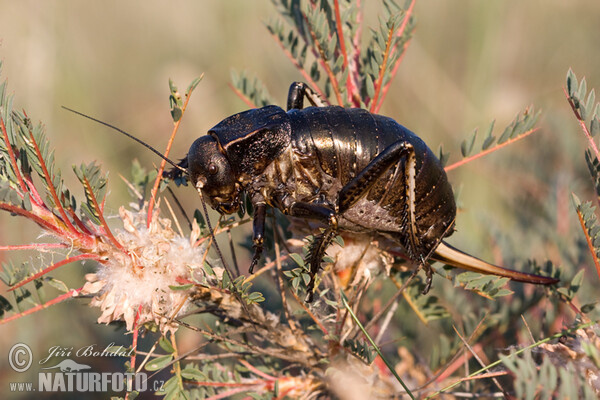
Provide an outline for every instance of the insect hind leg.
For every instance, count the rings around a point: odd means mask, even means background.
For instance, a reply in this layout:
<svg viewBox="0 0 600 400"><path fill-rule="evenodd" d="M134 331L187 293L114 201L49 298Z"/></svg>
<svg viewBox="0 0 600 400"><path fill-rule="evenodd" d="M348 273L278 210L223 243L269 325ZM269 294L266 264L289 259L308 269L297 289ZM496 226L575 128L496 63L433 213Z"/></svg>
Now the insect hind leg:
<svg viewBox="0 0 600 400"><path fill-rule="evenodd" d="M406 192L404 196L405 202L407 229L407 243L403 243L409 253L410 258L418 262L426 274L426 284L423 294L427 293L431 288L433 277L433 272L427 261L431 254L421 254L421 245L416 224L416 159L414 147L409 142L399 141L389 146L374 159L352 180L345 185L340 192L338 200L338 213L343 213L357 203L375 184L390 169L397 165L400 161L404 159L404 175ZM386 185L386 189L379 201L381 205L391 189L395 187L396 183L400 176L397 170L393 175L392 180Z"/></svg>
<svg viewBox="0 0 600 400"><path fill-rule="evenodd" d="M302 82L293 82L290 87L288 94L287 105L287 111L294 109L304 109L304 97L308 100L312 106L321 107L326 106L325 102L320 98L318 94L309 87L306 83Z"/></svg>

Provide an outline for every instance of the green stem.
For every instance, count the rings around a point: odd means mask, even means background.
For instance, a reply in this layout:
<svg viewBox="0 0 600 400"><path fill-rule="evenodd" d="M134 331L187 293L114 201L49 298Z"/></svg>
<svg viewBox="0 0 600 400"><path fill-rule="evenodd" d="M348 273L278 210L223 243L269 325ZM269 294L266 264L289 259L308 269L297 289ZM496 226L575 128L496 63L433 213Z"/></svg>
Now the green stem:
<svg viewBox="0 0 600 400"><path fill-rule="evenodd" d="M578 331L576 330L587 328L599 322L597 321L590 321L590 322L580 325L574 327L560 332L532 344L521 349L507 356L507 358L515 356L520 354L530 349L553 340L572 333ZM502 360L500 359L478 370L467 376L467 378L471 378L485 371L497 366L502 363ZM463 380L462 379L432 394L425 398L425 400L432 398L460 384Z"/></svg>
<svg viewBox="0 0 600 400"><path fill-rule="evenodd" d="M394 368L384 357L380 349L365 329L357 317L352 310L347 301L347 299L343 291L341 291L341 296L343 305L351 316L354 321L361 330L365 336L371 344L379 356L381 358L388 368L405 390L408 395L414 400L415 398L413 394L400 377L397 373Z"/></svg>

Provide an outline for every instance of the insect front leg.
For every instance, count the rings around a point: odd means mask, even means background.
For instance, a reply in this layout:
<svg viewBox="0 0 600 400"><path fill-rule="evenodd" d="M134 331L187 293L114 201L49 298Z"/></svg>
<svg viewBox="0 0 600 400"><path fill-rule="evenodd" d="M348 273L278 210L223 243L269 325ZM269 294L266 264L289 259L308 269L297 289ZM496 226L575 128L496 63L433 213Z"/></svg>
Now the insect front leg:
<svg viewBox="0 0 600 400"><path fill-rule="evenodd" d="M290 87L288 94L287 105L287 111L294 109L303 109L304 103L304 97L306 97L310 103L314 106L319 107L323 107L326 105L318 95L306 84L302 82L293 82Z"/></svg>
<svg viewBox="0 0 600 400"><path fill-rule="evenodd" d="M252 274L256 265L260 259L263 250L264 242L265 223L266 213L266 204L263 202L254 204L253 227L253 245L254 253L249 269L249 273Z"/></svg>

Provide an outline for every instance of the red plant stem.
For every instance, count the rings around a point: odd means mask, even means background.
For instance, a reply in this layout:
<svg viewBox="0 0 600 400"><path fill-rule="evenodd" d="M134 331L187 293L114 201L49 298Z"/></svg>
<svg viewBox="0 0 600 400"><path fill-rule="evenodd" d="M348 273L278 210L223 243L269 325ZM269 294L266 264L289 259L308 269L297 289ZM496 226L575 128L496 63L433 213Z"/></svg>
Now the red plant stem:
<svg viewBox="0 0 600 400"><path fill-rule="evenodd" d="M330 81L338 103L340 106L344 106L343 100L340 93L339 86L334 74L326 60L325 54L317 39L316 35L309 22L307 17L303 13L303 16L314 44L320 56L319 62L325 71L328 76Z"/></svg>
<svg viewBox="0 0 600 400"><path fill-rule="evenodd" d="M64 231L55 225L33 213L16 206L10 204L4 203L0 203L0 209L8 211L15 214L23 216L31 220L36 223L43 228L54 233L59 236L64 237ZM56 218L53 213L52 216Z"/></svg>
<svg viewBox="0 0 600 400"><path fill-rule="evenodd" d="M136 357L138 340L139 332L139 328L138 324L140 317L142 309L142 305L140 305L137 310L135 319L134 320L133 331L132 346L133 352L130 359L130 367L132 371L135 371Z"/></svg>
<svg viewBox="0 0 600 400"><path fill-rule="evenodd" d="M585 225L585 220L584 222L583 216L579 209L577 209L577 214L584 234L588 245L589 250L592 256L596 269L598 275L600 278L600 261L597 255L591 238Z"/></svg>
<svg viewBox="0 0 600 400"><path fill-rule="evenodd" d="M31 177L25 177L26 184L28 187L28 192L31 196L31 200L37 204L38 206L46 208L43 200L37 190L35 186L31 180Z"/></svg>
<svg viewBox="0 0 600 400"><path fill-rule="evenodd" d="M597 158L600 160L600 152L586 125L575 105L565 88L563 86L563 92L564 92L568 102L572 109L583 131L587 138L590 145L595 153Z"/></svg>
<svg viewBox="0 0 600 400"><path fill-rule="evenodd" d="M383 89L379 103L375 108L374 112L376 113L379 111L386 96L392 81L395 76L405 54L409 44L411 43L408 40L403 46L401 55L396 62L393 69L389 80ZM400 27L396 36L400 37L404 35L404 32L412 14L416 1L417 0L412 0L410 5L406 12L405 17ZM393 48L393 53L395 50Z"/></svg>
<svg viewBox="0 0 600 400"><path fill-rule="evenodd" d="M240 393L247 391L249 391L253 387L249 386L251 387L241 387L234 389L212 396L206 398L205 400L218 400L226 398L229 398L234 395ZM208 386L215 386L213 385L205 385ZM205 382L199 382L201 384ZM258 393L258 390L254 391ZM213 382L208 382L211 383Z"/></svg>
<svg viewBox="0 0 600 400"><path fill-rule="evenodd" d="M486 150L464 159L453 164L449 165L445 167L445 171L447 172L459 167L467 163L493 152L511 144L522 139L539 130L539 128L534 128L514 138L512 138L501 144L499 144Z"/></svg>
<svg viewBox="0 0 600 400"><path fill-rule="evenodd" d="M16 245L0 246L0 251L21 250L32 250L30 249L40 250L52 248L64 248L69 247L63 243L33 243L35 244L21 245Z"/></svg>
<svg viewBox="0 0 600 400"><path fill-rule="evenodd" d="M336 26L337 34L341 52L344 60L343 65L344 70L348 70L349 66L348 56L346 48L345 43L342 26L340 11L339 0L334 0L334 9L336 21ZM353 83L352 74L348 73L347 82L347 94L349 102L352 102L354 97L356 93L356 89Z"/></svg>
<svg viewBox="0 0 600 400"><path fill-rule="evenodd" d="M99 255L86 253L71 257L67 258L48 267L39 272L12 286L7 291L13 291L20 287L64 265L78 261L88 259L100 260Z"/></svg>
<svg viewBox="0 0 600 400"><path fill-rule="evenodd" d="M8 136L4 120L0 117L0 125L9 156L11 161L11 164L14 170L22 190L23 194L28 192L27 187L24 181L17 163L15 155L10 142Z"/></svg>
<svg viewBox="0 0 600 400"><path fill-rule="evenodd" d="M73 297L77 295L83 289L81 288L77 289L73 289L43 304L38 305L29 309L25 311L0 320L0 324L4 324L22 317L36 312L63 301Z"/></svg>
<svg viewBox="0 0 600 400"><path fill-rule="evenodd" d="M259 376L265 379L270 381L274 381L278 379L277 378L273 376L267 374L259 370L253 366L248 362L246 360L240 359L239 362L243 365L250 371Z"/></svg>
<svg viewBox="0 0 600 400"><path fill-rule="evenodd" d="M151 199L149 203L148 209L147 220L147 227L149 227L152 220L152 215L160 182L166 165L166 161L167 160L163 159L160 165L158 172L151 194ZM190 88L189 92L185 94L186 99L181 110L182 112L179 120L175 122L173 130L165 151L164 156L168 157L173 142L182 120L185 114L185 112L193 91L193 88Z"/></svg>
<svg viewBox="0 0 600 400"><path fill-rule="evenodd" d="M59 199L53 184L52 179L48 171L40 150L31 130L29 130L29 135L37 157L40 163L46 183L47 183L48 189L61 216L69 231L77 236L81 238L82 234L73 226L66 213Z"/></svg>
<svg viewBox="0 0 600 400"><path fill-rule="evenodd" d="M394 30L392 26L388 33L388 37L386 41L386 49L385 49L383 61L379 68L379 74L377 80L375 84L375 92L373 97L370 102L370 112L374 114L376 107L378 98L381 90L382 84L391 50L391 46L394 35Z"/></svg>
<svg viewBox="0 0 600 400"><path fill-rule="evenodd" d="M247 97L230 83L228 83L228 85L233 92L247 105L251 108L257 108L257 106Z"/></svg>
<svg viewBox="0 0 600 400"><path fill-rule="evenodd" d="M363 8L361 7L360 0L356 0L357 13L355 22L358 27L352 40L352 45L350 49L351 55L349 63L349 76L352 77L352 83L355 88L359 88L357 82L361 79L357 65L360 65L361 42L363 23ZM352 99L352 103L354 107L360 107L361 99L357 89Z"/></svg>
<svg viewBox="0 0 600 400"><path fill-rule="evenodd" d="M88 193L94 209L97 211L98 217L108 239L112 242L115 247L124 253L127 253L126 249L121 245L113 235L108 225L105 220L101 209L93 192L90 184L87 177L83 176L83 183Z"/></svg>
<svg viewBox="0 0 600 400"><path fill-rule="evenodd" d="M95 234L90 231L90 230L80 219L75 213L74 211L69 209L70 210L66 210L70 213L69 214L79 229L87 235L89 236L93 236Z"/></svg>
<svg viewBox="0 0 600 400"><path fill-rule="evenodd" d="M325 102L329 103L327 98L316 83L292 55L286 47L283 44L276 35L272 34L273 39L278 43L284 53L291 61L301 74L307 83L319 96Z"/></svg>
<svg viewBox="0 0 600 400"><path fill-rule="evenodd" d="M395 76L401 64L407 49L410 43L410 41L404 44L403 48L402 53L396 62L393 69L389 80L385 86L383 87L379 102L377 106L373 112L378 113L382 106L388 91Z"/></svg>
<svg viewBox="0 0 600 400"><path fill-rule="evenodd" d="M203 381L185 382L187 383L196 385L200 386L223 387L228 387L243 388L247 390L248 386L254 386L266 383L262 380L255 380L248 382L217 382Z"/></svg>

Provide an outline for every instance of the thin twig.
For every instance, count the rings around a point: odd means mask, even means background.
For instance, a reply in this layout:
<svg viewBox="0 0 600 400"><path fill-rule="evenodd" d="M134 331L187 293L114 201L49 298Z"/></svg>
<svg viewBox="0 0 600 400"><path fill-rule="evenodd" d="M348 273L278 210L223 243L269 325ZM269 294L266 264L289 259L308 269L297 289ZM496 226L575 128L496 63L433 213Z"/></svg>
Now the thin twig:
<svg viewBox="0 0 600 400"><path fill-rule="evenodd" d="M185 101L181 109L181 114L179 118L175 123L169 140L164 154L164 158L162 159L154 185L151 192L151 196L148 208L147 221L147 227L149 227L152 219L152 215L153 209L157 194L160 182L167 162L165 158L168 156L173 142L184 116L192 94L194 89L193 87L190 87L189 92L185 94Z"/></svg>
<svg viewBox="0 0 600 400"><path fill-rule="evenodd" d="M327 61L325 53L318 41L316 34L312 28L309 21L307 16L303 14L303 16L309 31L311 37L320 57L319 61L328 76L337 101L340 106L344 106L344 104L339 87L339 85L335 77L335 75L331 69Z"/></svg>
<svg viewBox="0 0 600 400"><path fill-rule="evenodd" d="M229 343L246 349L253 354L257 354L266 355L284 360L298 363L302 365L310 365L311 360L307 359L304 354L298 354L296 357L294 354L290 353L279 352L257 346L234 339L210 332L210 331L194 326L180 320L176 320L176 322L187 328L200 333L216 341Z"/></svg>
<svg viewBox="0 0 600 400"><path fill-rule="evenodd" d="M31 212L18 207L11 204L5 203L0 203L0 209L7 211L14 214L20 215L26 218L31 220L36 223L42 228L52 232L58 236L62 237L65 236L63 230L49 221ZM51 213L48 214L51 214L52 222L62 222L58 217Z"/></svg>
<svg viewBox="0 0 600 400"><path fill-rule="evenodd" d="M593 242L586 227L583 215L578 207L576 210L578 218L580 222L582 229L583 233L584 233L589 250L595 265L598 276L600 277L600 261L596 253Z"/></svg>
<svg viewBox="0 0 600 400"><path fill-rule="evenodd" d="M64 243L33 243L35 244L21 245L16 245L0 246L0 251L21 250L28 250L35 249L33 250L43 251L46 249L61 248L65 248L69 246Z"/></svg>
<svg viewBox="0 0 600 400"><path fill-rule="evenodd" d="M343 58L343 69L348 71L349 67L349 62L345 42L342 26L340 11L339 0L334 0L334 8L336 28L337 35L340 48ZM348 73L347 80L346 84L347 94L349 102L353 101L355 95L357 95L356 90L353 80L352 74Z"/></svg>
<svg viewBox="0 0 600 400"><path fill-rule="evenodd" d="M168 209L171 215L173 221L174 221L180 235L181 236L183 237L184 235L182 229L176 216L175 215L170 203L166 197L164 199Z"/></svg>
<svg viewBox="0 0 600 400"><path fill-rule="evenodd" d="M15 320L24 316L29 315L53 305L61 302L70 298L77 296L82 289L83 288L77 289L72 289L66 293L55 298L43 304L40 304L36 306L14 315L4 318L0 319L0 325L5 324L13 320Z"/></svg>
<svg viewBox="0 0 600 400"><path fill-rule="evenodd" d="M282 302L282 306L285 317L289 327L292 332L296 337L298 333L295 322L291 317L291 315L285 292L285 286L283 280L283 271L281 261L281 255L279 245L279 240L280 240L277 229L277 225L273 223L273 227L274 241L276 269L275 273Z"/></svg>
<svg viewBox="0 0 600 400"><path fill-rule="evenodd" d="M100 207L94 194L91 185L85 175L82 180L86 191L99 220L101 225L104 229L106 235L116 248L123 252L123 253L127 253L126 249L122 246L120 242L114 237L103 215L103 211L101 207Z"/></svg>
<svg viewBox="0 0 600 400"><path fill-rule="evenodd" d="M380 97L379 104L375 107L374 111L375 113L379 112L385 98L393 80L396 75L399 68L401 64L407 49L411 42L410 39L403 44L402 53L396 61L393 69L386 84L383 88L382 93ZM410 5L405 14L404 19L400 27L396 36L398 37L402 37L412 14L416 1L417 0L412 0ZM392 54L396 51L395 47Z"/></svg>
<svg viewBox="0 0 600 400"><path fill-rule="evenodd" d="M597 321L591 321L587 323L578 325L569 329L564 330L520 349L508 355L507 357L514 357L524 352L540 345L570 334L580 329L584 329L597 323ZM470 374L467 378L470 378L476 377L482 373L501 364L503 361L500 359ZM426 400L436 397L442 393L444 393L463 382L466 378L463 378L426 397Z"/></svg>
<svg viewBox="0 0 600 400"><path fill-rule="evenodd" d="M34 280L39 278L44 275L64 265L75 262L87 259L100 260L100 256L96 254L90 254L82 254L72 257L67 258L59 262L53 264L47 267L35 274L27 278L12 286L7 290L12 291Z"/></svg>
<svg viewBox="0 0 600 400"><path fill-rule="evenodd" d="M172 189L168 186L167 187L167 191L170 193L178 208L188 224L188 228L191 230L193 229L193 225L192 222L186 212L184 208L175 194Z"/></svg>
<svg viewBox="0 0 600 400"><path fill-rule="evenodd" d="M453 324L453 329L464 345L482 367L485 367L485 363L482 360L477 353L465 339L458 331L454 325ZM507 392L500 384L496 377L493 377L492 380L498 389L504 394L506 398L510 398Z"/></svg>
<svg viewBox="0 0 600 400"><path fill-rule="evenodd" d="M386 48L384 52L383 60L379 68L379 72L378 77L375 83L375 92L373 97L370 101L370 112L374 114L377 104L377 102L382 86L383 79L385 74L392 46L392 42L394 37L394 28L393 26L388 29L388 37L386 41Z"/></svg>
<svg viewBox="0 0 600 400"><path fill-rule="evenodd" d="M311 312L309 308L306 306L304 301L298 297L298 295L294 292L296 291L291 290L290 292L296 301L316 324L326 337L329 333L321 321L317 318L315 314Z"/></svg>
<svg viewBox="0 0 600 400"><path fill-rule="evenodd" d="M235 87L230 83L228 83L228 85L233 92L247 105L252 109L257 108L256 104L255 104L246 96L238 89Z"/></svg>
<svg viewBox="0 0 600 400"><path fill-rule="evenodd" d="M569 95L566 89L563 86L563 91L566 97L568 102L572 109L585 135L597 158L600 160L600 152L595 142L584 121L575 104Z"/></svg>
<svg viewBox="0 0 600 400"><path fill-rule="evenodd" d="M130 366L131 370L135 370L136 360L136 355L138 341L139 331L139 326L138 324L140 317L142 309L142 305L140 304L136 313L136 315L133 323L133 327L132 332L133 330L132 347L133 351L130 360Z"/></svg>
<svg viewBox="0 0 600 400"><path fill-rule="evenodd" d="M277 35L272 34L273 39L278 43L284 53L291 61L298 70L303 77L306 82L319 96L322 99L329 104L328 100L324 93L320 89L318 84L312 79L310 75L299 63L292 55L287 48L286 48Z"/></svg>
<svg viewBox="0 0 600 400"><path fill-rule="evenodd" d="M3 118L0 117L0 125L3 135L5 143L13 169L23 192L21 195L23 195L28 192L28 188L24 181L17 163L15 155L11 144L9 141L7 130Z"/></svg>
<svg viewBox="0 0 600 400"><path fill-rule="evenodd" d="M344 306L348 311L353 320L357 325L360 329L366 338L371 344L379 356L387 366L389 370L396 379L401 385L409 396L410 398L414 400L415 398L411 391L400 377L393 366L389 362L383 355L380 349L377 345L369 335L365 327L361 323L354 313L349 305L345 296L342 292L341 294L341 300Z"/></svg>
<svg viewBox="0 0 600 400"><path fill-rule="evenodd" d="M384 315L388 308L392 306L396 300L404 291L408 285L412 280L417 275L420 270L420 267L415 269L413 272L402 285L394 295L390 298L386 304L369 322L365 327L368 332L372 326Z"/></svg>
<svg viewBox="0 0 600 400"><path fill-rule="evenodd" d="M522 139L539 130L539 128L535 128L527 131L516 137L512 138L501 144L498 144L492 147L474 155L465 158L453 164L449 165L445 167L445 171L448 172L472 161L479 158L498 150Z"/></svg>
<svg viewBox="0 0 600 400"><path fill-rule="evenodd" d="M29 128L29 138L33 147L41 167L43 174L43 178L45 179L48 189L53 200L63 220L71 234L79 238L82 234L73 226L64 209L57 195L56 190L52 181L53 177L51 177L48 171L44 160L38 145L33 135L33 133Z"/></svg>

